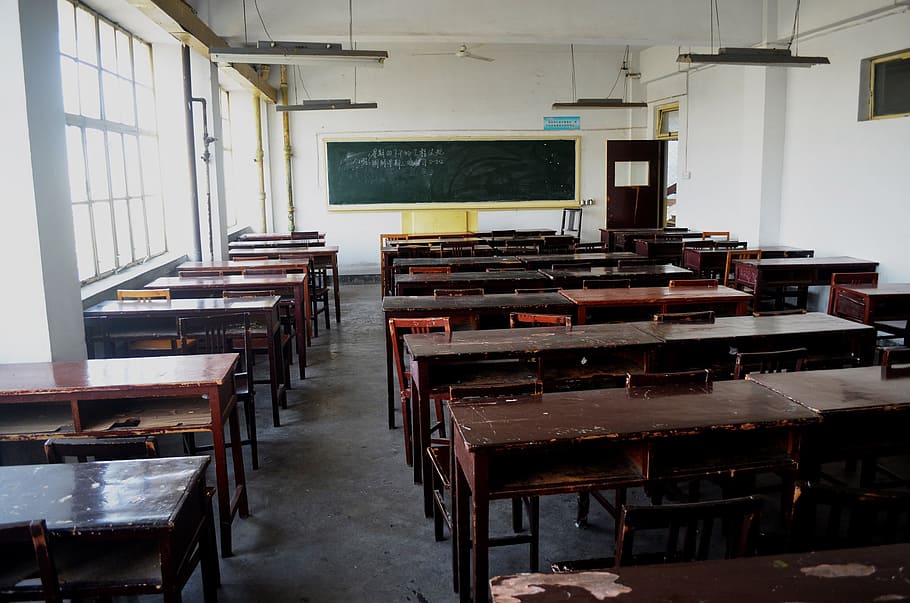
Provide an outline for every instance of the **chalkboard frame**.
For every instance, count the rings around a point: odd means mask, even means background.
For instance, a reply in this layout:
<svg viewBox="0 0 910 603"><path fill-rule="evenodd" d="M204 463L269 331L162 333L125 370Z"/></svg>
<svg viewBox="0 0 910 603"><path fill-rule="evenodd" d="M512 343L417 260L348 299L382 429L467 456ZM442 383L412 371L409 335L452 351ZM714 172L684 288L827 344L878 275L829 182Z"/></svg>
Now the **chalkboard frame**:
<svg viewBox="0 0 910 603"><path fill-rule="evenodd" d="M488 136L422 136L404 137L382 136L346 137L326 137L322 138L320 164L324 198L328 211L333 212L367 211L372 212L428 210L437 209L491 210L526 209L555 209L580 207L580 176L581 158L580 154L581 136L550 136L543 134L522 135ZM406 202L373 203L365 204L332 204L330 198L328 166L328 144L335 142L412 142L484 141L539 140L568 141L574 143L574 199L550 199L511 201L476 201L428 202L424 203Z"/></svg>

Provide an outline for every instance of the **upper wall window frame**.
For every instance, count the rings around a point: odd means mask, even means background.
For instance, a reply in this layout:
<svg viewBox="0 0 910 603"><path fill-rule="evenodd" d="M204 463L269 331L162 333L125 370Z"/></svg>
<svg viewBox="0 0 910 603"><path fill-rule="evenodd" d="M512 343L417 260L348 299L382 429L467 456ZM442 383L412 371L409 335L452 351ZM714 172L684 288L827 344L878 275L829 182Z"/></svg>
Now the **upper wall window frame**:
<svg viewBox="0 0 910 603"><path fill-rule="evenodd" d="M659 140L678 140L678 134L679 102L669 103L670 104L661 105L656 108L655 131L655 138ZM677 130L670 130L670 118L674 112L676 113L677 125Z"/></svg>
<svg viewBox="0 0 910 603"><path fill-rule="evenodd" d="M893 113L876 113L876 72L878 66L898 61L910 61L910 48L868 58L861 60L860 87L860 103L858 117L860 121L887 119L910 116L910 111L904 111Z"/></svg>

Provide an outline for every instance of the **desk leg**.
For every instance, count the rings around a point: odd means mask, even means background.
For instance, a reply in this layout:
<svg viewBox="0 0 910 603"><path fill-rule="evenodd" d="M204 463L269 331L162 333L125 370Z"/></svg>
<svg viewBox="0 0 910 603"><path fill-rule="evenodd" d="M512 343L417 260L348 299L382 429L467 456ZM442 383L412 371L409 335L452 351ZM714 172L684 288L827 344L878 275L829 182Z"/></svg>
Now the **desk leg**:
<svg viewBox="0 0 910 603"><path fill-rule="evenodd" d="M218 498L218 509L222 557L232 557L232 548L231 527L234 511L231 493L229 489L229 483L227 465L226 444L224 436L224 423L219 408L217 413L213 413L212 437L213 441L213 454L215 463L216 485L216 490ZM232 426L230 432L237 445L232 447L236 450L240 449L239 425L236 437ZM236 420L236 402L233 402L230 421L233 425ZM243 475L241 463L241 472L239 477L235 475L235 483L240 484ZM213 404L221 405L219 400L212 400Z"/></svg>
<svg viewBox="0 0 910 603"><path fill-rule="evenodd" d="M452 489L453 504L452 509L453 570L455 574L456 591L460 594L460 602L470 602L470 575L469 568L471 552L470 543L469 488L461 466L458 462L457 454L453 460Z"/></svg>
<svg viewBox="0 0 910 603"><path fill-rule="evenodd" d="M280 426L279 411L279 404L283 402L286 407L286 388L290 387L290 380L286 378L285 363L282 352L281 339L282 338L280 320L276 328L269 324L269 327L272 331L272 335L268 339L268 352L270 369L271 407L272 405L273 425L276 427ZM283 389L281 386L283 381Z"/></svg>
<svg viewBox="0 0 910 603"><path fill-rule="evenodd" d="M583 325L581 324L586 324L586 306L582 305L578 305L577 308L578 320L578 324Z"/></svg>
<svg viewBox="0 0 910 603"><path fill-rule="evenodd" d="M295 306L295 316L297 344L300 378L305 380L305 372L307 349L310 339L309 335L310 323L310 301L308 281L305 279L302 285L294 288Z"/></svg>
<svg viewBox="0 0 910 603"><path fill-rule="evenodd" d="M341 310L340 307L339 281L339 277L337 259L337 253L332 255L333 290L336 315L336 323L340 323Z"/></svg>
<svg viewBox="0 0 910 603"><path fill-rule="evenodd" d="M391 335L388 325L388 318L386 318L384 326L385 336L386 364L387 388L387 401L388 423L389 429L393 429L396 427L395 422L395 399L393 369L393 361L394 363Z"/></svg>
<svg viewBox="0 0 910 603"><path fill-rule="evenodd" d="M424 450L430 440L428 370L425 363L410 361L411 380L411 431L414 479L414 483L420 484L424 481L422 477L430 475L429 459ZM433 506L432 497L429 501L424 491L424 509L427 517L432 517Z"/></svg>
<svg viewBox="0 0 910 603"><path fill-rule="evenodd" d="M472 533L472 544L473 554L471 575L472 579L474 602L488 601L489 559L489 499L487 490L488 480L488 469L486 456L482 454L475 454L474 474L472 481L472 487L471 510L473 519L471 523Z"/></svg>
<svg viewBox="0 0 910 603"><path fill-rule="evenodd" d="M231 441L236 443L231 448L234 472L235 488L234 495L241 519L249 516L249 510L244 468L242 447L240 443L242 439L239 421L239 405L235 404L229 418L229 425L231 437Z"/></svg>

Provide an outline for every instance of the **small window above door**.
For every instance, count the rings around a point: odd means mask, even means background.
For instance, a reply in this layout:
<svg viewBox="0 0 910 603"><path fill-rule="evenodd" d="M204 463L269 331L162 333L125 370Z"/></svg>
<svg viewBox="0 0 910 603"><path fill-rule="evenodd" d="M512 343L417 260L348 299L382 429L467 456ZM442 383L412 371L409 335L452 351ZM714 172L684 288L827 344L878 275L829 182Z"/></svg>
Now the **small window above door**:
<svg viewBox="0 0 910 603"><path fill-rule="evenodd" d="M674 103L657 107L656 132L655 132L657 140L674 140L678 138L679 110L679 103Z"/></svg>

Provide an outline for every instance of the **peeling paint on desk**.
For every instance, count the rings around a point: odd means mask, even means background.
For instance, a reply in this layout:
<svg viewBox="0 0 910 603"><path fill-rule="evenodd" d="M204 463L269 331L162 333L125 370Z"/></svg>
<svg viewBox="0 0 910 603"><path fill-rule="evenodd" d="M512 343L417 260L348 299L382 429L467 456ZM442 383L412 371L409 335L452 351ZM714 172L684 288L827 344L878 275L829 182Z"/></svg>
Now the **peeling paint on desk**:
<svg viewBox="0 0 910 603"><path fill-rule="evenodd" d="M825 564L809 567L801 568L801 572L806 575L822 578L861 577L872 575L876 570L874 566L854 563L848 563L844 564Z"/></svg>
<svg viewBox="0 0 910 603"><path fill-rule="evenodd" d="M521 603L521 596L537 594L546 592L546 586L550 584L559 585L565 581L565 577L559 574L520 574L501 581L497 586L497 601L504 603ZM617 582L619 576L609 572L581 572L573 577L573 586L587 590L594 598L601 601L631 592L631 588Z"/></svg>

